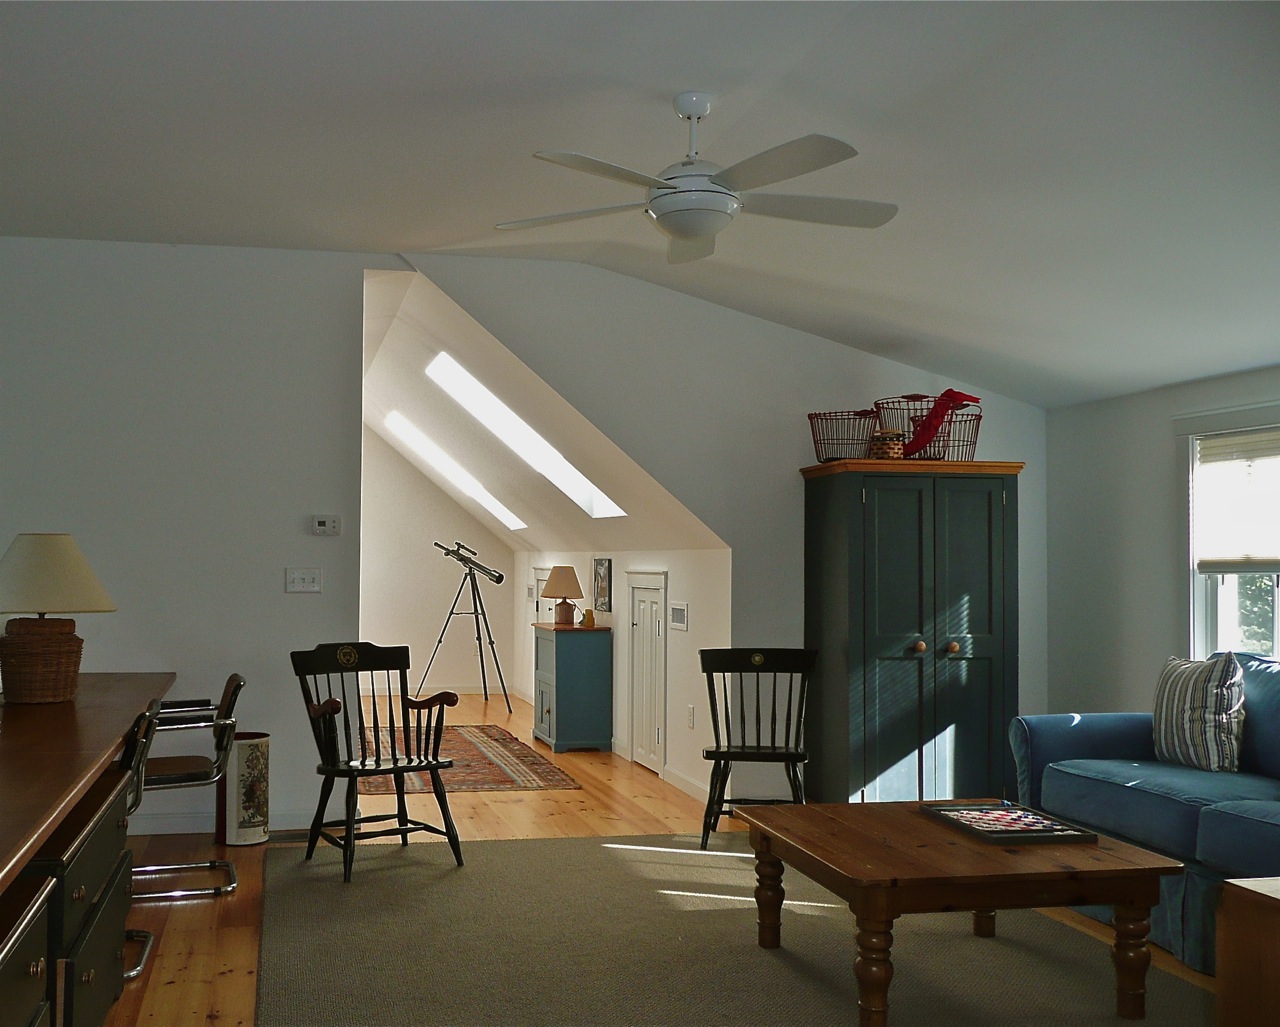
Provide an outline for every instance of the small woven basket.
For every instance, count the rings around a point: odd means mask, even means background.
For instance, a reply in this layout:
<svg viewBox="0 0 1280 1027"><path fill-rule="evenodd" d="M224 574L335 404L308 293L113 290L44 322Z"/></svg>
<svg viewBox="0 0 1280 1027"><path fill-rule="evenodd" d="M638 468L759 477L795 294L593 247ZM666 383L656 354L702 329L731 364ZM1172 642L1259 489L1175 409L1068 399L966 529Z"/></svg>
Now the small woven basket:
<svg viewBox="0 0 1280 1027"><path fill-rule="evenodd" d="M7 622L5 635L0 636L0 677L5 703L47 703L67 701L75 696L84 641L76 635L74 620L62 618L14 618Z"/></svg>
<svg viewBox="0 0 1280 1027"><path fill-rule="evenodd" d="M877 414L873 408L864 410L809 413L809 417L816 455L819 462L846 459L866 459L872 433L878 427Z"/></svg>

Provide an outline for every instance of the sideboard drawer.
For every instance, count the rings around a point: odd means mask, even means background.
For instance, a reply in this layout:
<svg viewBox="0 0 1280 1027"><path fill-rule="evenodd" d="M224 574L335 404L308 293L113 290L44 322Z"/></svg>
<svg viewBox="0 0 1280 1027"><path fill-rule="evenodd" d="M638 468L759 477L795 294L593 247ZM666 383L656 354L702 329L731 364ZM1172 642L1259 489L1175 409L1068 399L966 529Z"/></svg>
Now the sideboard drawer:
<svg viewBox="0 0 1280 1027"><path fill-rule="evenodd" d="M102 776L73 809L28 864L25 873L53 877L59 882L51 904L50 936L52 949L51 958L59 958L76 942L121 853L127 846L127 822L126 811L128 775L122 772L108 772Z"/></svg>
<svg viewBox="0 0 1280 1027"><path fill-rule="evenodd" d="M49 982L55 971L48 961L48 903L55 886L53 879L32 877L19 880L0 895L0 1027L28 1027L49 1022Z"/></svg>
<svg viewBox="0 0 1280 1027"><path fill-rule="evenodd" d="M131 852L125 851L117 857L118 861L79 939L66 958L59 961L57 972L57 1003L58 1027L85 1027L102 1024L110 1008L123 991L125 923L131 900Z"/></svg>

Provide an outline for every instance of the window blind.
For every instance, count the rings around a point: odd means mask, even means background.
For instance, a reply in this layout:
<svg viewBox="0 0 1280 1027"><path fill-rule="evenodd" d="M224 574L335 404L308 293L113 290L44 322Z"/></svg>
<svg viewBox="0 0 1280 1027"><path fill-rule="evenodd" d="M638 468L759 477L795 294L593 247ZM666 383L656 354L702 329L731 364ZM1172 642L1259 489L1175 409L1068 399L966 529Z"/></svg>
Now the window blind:
<svg viewBox="0 0 1280 1027"><path fill-rule="evenodd" d="M1192 524L1193 556L1197 572L1209 574L1280 574L1280 426L1196 437L1192 478Z"/></svg>

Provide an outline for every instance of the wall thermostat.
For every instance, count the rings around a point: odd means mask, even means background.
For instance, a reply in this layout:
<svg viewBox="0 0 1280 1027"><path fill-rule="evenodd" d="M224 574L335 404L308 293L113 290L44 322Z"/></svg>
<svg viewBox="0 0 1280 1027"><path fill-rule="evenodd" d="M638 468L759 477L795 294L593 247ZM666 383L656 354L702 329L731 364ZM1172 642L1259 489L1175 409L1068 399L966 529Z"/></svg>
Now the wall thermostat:
<svg viewBox="0 0 1280 1027"><path fill-rule="evenodd" d="M319 536L336 536L341 534L341 517L337 515L312 515L311 520L311 534Z"/></svg>

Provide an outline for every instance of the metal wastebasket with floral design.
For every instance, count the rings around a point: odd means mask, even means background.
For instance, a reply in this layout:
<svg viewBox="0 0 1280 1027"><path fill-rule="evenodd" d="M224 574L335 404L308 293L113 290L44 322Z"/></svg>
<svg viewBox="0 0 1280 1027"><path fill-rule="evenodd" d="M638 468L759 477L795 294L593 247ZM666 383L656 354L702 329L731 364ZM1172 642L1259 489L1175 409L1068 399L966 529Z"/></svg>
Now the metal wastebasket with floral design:
<svg viewBox="0 0 1280 1027"><path fill-rule="evenodd" d="M228 845L249 845L267 841L269 830L269 734L260 732L236 732L227 769L224 792L223 825L224 843Z"/></svg>

